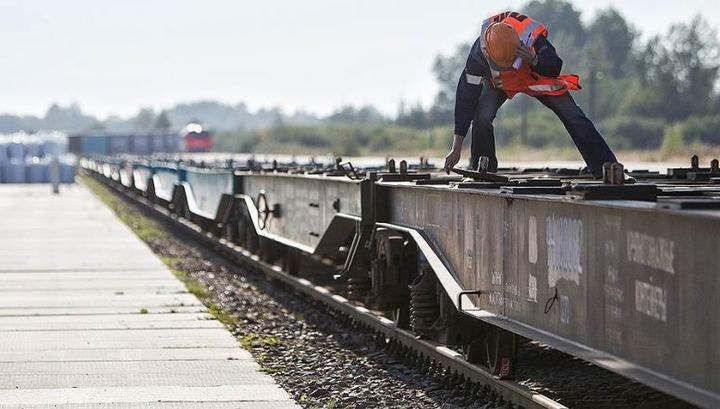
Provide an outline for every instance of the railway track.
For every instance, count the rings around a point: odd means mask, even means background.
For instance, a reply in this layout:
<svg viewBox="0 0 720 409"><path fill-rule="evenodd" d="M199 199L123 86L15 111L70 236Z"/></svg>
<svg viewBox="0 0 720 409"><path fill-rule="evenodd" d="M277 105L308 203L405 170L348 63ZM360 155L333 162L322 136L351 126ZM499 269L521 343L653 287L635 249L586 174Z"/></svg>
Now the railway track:
<svg viewBox="0 0 720 409"><path fill-rule="evenodd" d="M329 286L319 285L308 279L289 275L280 267L261 260L258 256L235 244L206 232L190 221L177 217L164 207L152 203L141 195L127 189L120 184L109 181L95 174L87 173L92 177L111 188L125 199L149 211L153 216L168 222L175 228L230 260L260 272L270 279L283 284L296 292L320 302L327 307L351 319L353 325L375 334L374 340L379 346L387 349L400 360L407 364L422 367L435 376L444 377L448 386L464 388L470 393L475 393L490 402L494 401L498 407L536 409L562 409L566 406L513 380L500 379L480 366L468 363L461 353L447 346L419 338L412 332L396 327L394 322L381 314L345 297Z"/></svg>
<svg viewBox="0 0 720 409"><path fill-rule="evenodd" d="M533 369L517 376L514 380L500 379L482 366L467 362L461 352L453 347L418 338L416 334L397 327L394 321L350 298L345 287L289 274L279 266L264 261L257 255L229 241L206 232L198 225L179 217L163 206L153 203L139 193L101 175L87 172L98 181L111 188L124 199L150 212L152 216L169 223L172 227L194 239L205 247L233 262L260 273L269 279L282 284L293 291L317 302L347 318L351 326L366 334L372 334L369 340L409 366L421 368L450 388L456 388L490 403L492 407L525 408L564 408L568 407L599 408L633 408L642 403L644 407L683 408L692 407L683 402L562 353L534 343L527 343L521 348L529 367Z"/></svg>

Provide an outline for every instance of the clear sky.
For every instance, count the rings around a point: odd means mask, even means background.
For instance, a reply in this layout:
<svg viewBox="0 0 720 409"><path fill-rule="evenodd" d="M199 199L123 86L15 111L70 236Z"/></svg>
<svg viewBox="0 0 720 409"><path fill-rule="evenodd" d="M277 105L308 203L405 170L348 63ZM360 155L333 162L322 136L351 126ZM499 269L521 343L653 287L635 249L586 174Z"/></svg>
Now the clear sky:
<svg viewBox="0 0 720 409"><path fill-rule="evenodd" d="M472 40L482 18L491 13L522 5L525 1L438 0L201 0L0 0L0 49L2 53L0 88L0 112L43 114L51 102L78 102L86 112L104 117L109 114L133 115L142 105L159 109L181 102L209 99L232 103L244 101L253 109L276 104L291 112L300 108L323 114L343 104L374 104L387 113L394 113L400 101L429 103L437 90L430 70L436 54L451 52L458 43ZM688 20L697 12L703 12L707 20L717 27L720 16L717 0L688 0L681 2L666 0L585 0L573 2L587 20L599 9L613 4L646 34L664 32L671 23Z"/></svg>

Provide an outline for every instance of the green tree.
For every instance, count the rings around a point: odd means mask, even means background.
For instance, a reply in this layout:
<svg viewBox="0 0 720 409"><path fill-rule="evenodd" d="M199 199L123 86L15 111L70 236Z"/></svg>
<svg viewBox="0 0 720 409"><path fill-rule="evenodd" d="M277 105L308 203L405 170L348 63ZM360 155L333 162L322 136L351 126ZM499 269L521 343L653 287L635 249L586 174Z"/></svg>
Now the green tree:
<svg viewBox="0 0 720 409"><path fill-rule="evenodd" d="M152 129L155 117L154 111L150 108L142 108L138 113L133 120L133 123L136 129L142 131L148 131Z"/></svg>
<svg viewBox="0 0 720 409"><path fill-rule="evenodd" d="M381 113L375 108L368 105L358 108L348 105L336 111L326 118L333 122L365 124L382 123L386 120Z"/></svg>
<svg viewBox="0 0 720 409"><path fill-rule="evenodd" d="M577 96L578 101L585 106L587 112L592 119L601 120L616 113L619 105L631 81L626 79L628 73L633 73L631 59L635 41L637 35L635 31L619 12L613 8L609 8L598 13L588 27L588 38L584 46L576 57L580 60L575 65L584 85L584 91Z"/></svg>
<svg viewBox="0 0 720 409"><path fill-rule="evenodd" d="M615 8L609 8L599 12L591 23L588 28L588 37L595 43L595 47L602 46L602 55L597 56L610 64L611 70L609 73L616 78L630 71L627 65L632 52L637 35L635 30Z"/></svg>
<svg viewBox="0 0 720 409"><path fill-rule="evenodd" d="M44 129L48 129L66 131L82 131L90 128L96 125L98 121L93 117L84 114L78 104L74 103L64 107L57 104L53 103L48 110L43 120L43 125Z"/></svg>
<svg viewBox="0 0 720 409"><path fill-rule="evenodd" d="M164 110L155 118L154 125L154 129L162 132L167 133L172 127L172 125L165 110Z"/></svg>
<svg viewBox="0 0 720 409"><path fill-rule="evenodd" d="M683 133L683 127L679 123L666 128L661 148L662 153L666 155L681 154L686 148L686 142Z"/></svg>
<svg viewBox="0 0 720 409"><path fill-rule="evenodd" d="M631 113L652 116L662 116L671 120L682 120L693 114L702 114L708 112L716 96L715 92L720 64L720 46L717 39L717 34L699 15L688 24L673 25L665 36L656 36L650 39L639 54L636 69L639 86L628 92L625 109Z"/></svg>
<svg viewBox="0 0 720 409"><path fill-rule="evenodd" d="M429 120L429 116L420 103L418 103L407 112L403 107L400 111L396 120L397 124L416 128L426 128L430 125Z"/></svg>
<svg viewBox="0 0 720 409"><path fill-rule="evenodd" d="M683 24L672 26L666 43L674 45L669 54L675 68L678 82L679 93L682 97L681 103L684 108L683 112L684 118L694 113L705 113L710 105L714 95L715 86L717 82L720 65L720 46L717 39L717 32L710 27L700 16L696 16L689 24Z"/></svg>
<svg viewBox="0 0 720 409"><path fill-rule="evenodd" d="M665 34L655 36L639 45L639 32L614 8L603 9L585 26L580 18L580 13L566 0L531 0L520 10L546 25L550 33L549 38L564 61L563 72L580 74L584 90L572 95L615 147L656 149L662 144L666 129L676 123L683 123L684 142L715 144L720 138L716 125L720 119L720 47L717 34L699 15L687 23L674 25ZM552 136L559 122L532 98L520 96L500 110L496 123L497 144L501 145L506 141L518 141L535 146L560 144ZM451 123L457 82L464 66L470 44L466 43L459 46L453 54L437 56L433 69L439 88L433 107L424 113L419 106L400 110L397 124L418 128L428 124ZM669 141L677 145L676 129L667 133ZM518 138L526 128L526 138Z"/></svg>
<svg viewBox="0 0 720 409"><path fill-rule="evenodd" d="M580 18L581 13L573 7L572 3L562 0L532 0L521 8L523 12L534 19L541 22L547 26L551 33L551 36L562 35L572 38L575 46L581 46L585 43L586 37L586 32L584 27Z"/></svg>
<svg viewBox="0 0 720 409"><path fill-rule="evenodd" d="M434 106L436 113L435 117L440 117L454 109L456 88L470 51L471 43L463 43L456 47L455 51L449 55L440 55L436 57L432 69L440 89L435 97Z"/></svg>

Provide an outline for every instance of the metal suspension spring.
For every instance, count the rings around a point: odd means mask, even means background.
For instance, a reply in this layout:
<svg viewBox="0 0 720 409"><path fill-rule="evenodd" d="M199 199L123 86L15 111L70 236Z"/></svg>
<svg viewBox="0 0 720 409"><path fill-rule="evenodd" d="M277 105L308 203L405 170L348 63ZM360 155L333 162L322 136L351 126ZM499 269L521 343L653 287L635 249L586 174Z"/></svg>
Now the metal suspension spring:
<svg viewBox="0 0 720 409"><path fill-rule="evenodd" d="M411 326L415 332L421 332L433 329L433 325L437 319L440 313L440 307L437 300L437 285L436 280L433 274L425 271L415 282L410 288L410 293L411 297L410 302Z"/></svg>
<svg viewBox="0 0 720 409"><path fill-rule="evenodd" d="M346 287L348 294L351 298L355 298L359 299L366 295L370 291L371 285L370 279L365 277L360 278L349 278L346 283Z"/></svg>

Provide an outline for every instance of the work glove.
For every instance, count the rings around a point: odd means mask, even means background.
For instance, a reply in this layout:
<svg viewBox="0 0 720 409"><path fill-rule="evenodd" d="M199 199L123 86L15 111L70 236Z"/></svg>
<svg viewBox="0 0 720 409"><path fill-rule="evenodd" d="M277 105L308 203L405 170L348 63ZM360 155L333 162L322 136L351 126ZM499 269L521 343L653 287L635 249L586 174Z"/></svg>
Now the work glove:
<svg viewBox="0 0 720 409"><path fill-rule="evenodd" d="M516 56L526 62L531 66L536 66L538 62L538 57L532 48L528 47L524 42L520 42L522 43L517 47L516 52Z"/></svg>

